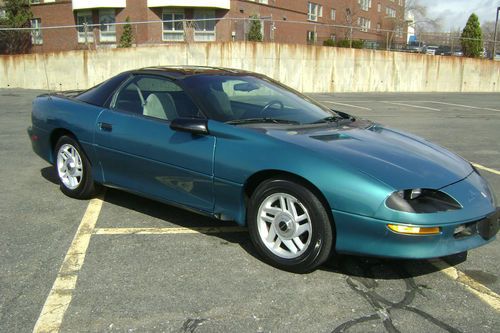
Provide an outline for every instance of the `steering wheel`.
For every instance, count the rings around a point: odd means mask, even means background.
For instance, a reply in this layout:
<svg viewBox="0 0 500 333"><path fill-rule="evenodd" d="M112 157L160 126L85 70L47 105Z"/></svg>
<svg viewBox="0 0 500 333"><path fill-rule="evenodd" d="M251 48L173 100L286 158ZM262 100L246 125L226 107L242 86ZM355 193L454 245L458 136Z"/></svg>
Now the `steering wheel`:
<svg viewBox="0 0 500 333"><path fill-rule="evenodd" d="M282 111L284 108L284 104L279 100L272 100L269 102L264 106L263 107L260 112L261 115L265 113L272 105L280 105L280 110Z"/></svg>

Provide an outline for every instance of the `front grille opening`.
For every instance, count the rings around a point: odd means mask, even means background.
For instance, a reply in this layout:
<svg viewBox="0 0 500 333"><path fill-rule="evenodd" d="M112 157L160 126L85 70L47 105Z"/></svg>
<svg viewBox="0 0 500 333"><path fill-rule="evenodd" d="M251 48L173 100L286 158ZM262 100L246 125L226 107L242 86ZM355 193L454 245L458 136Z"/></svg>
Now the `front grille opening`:
<svg viewBox="0 0 500 333"><path fill-rule="evenodd" d="M474 221L476 222L472 222L465 224L463 224L455 228L454 234L454 238L459 239L460 239L472 236L476 234L477 234L477 225L478 221Z"/></svg>

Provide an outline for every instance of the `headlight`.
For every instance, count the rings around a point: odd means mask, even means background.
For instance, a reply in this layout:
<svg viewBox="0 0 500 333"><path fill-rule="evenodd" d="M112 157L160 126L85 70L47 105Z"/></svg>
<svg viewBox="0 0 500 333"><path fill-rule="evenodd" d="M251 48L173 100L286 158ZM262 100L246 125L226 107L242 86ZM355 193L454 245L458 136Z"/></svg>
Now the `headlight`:
<svg viewBox="0 0 500 333"><path fill-rule="evenodd" d="M480 175L479 175L481 183L481 184L486 195L490 200L493 206L496 206L496 198L493 190L488 182Z"/></svg>
<svg viewBox="0 0 500 333"><path fill-rule="evenodd" d="M462 209L461 205L451 197L445 193L436 190L428 189L409 189L407 190L403 190L392 193L386 200L386 206L392 209L399 211L411 213L431 213Z"/></svg>
<svg viewBox="0 0 500 333"><path fill-rule="evenodd" d="M494 192L490 185L483 177L478 170L472 163L470 164L475 173L479 176L481 184L486 193L485 194L489 197L492 204L496 207L497 200Z"/></svg>

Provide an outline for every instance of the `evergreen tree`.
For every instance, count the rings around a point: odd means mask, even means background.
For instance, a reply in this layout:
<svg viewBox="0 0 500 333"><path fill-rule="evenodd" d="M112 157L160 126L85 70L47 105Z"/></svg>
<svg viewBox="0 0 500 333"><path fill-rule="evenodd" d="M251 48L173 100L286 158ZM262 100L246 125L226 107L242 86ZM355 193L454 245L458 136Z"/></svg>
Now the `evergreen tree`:
<svg viewBox="0 0 500 333"><path fill-rule="evenodd" d="M247 39L250 41L261 41L263 40L262 31L261 33L262 25L258 16L256 15L252 15L251 18L249 31L247 35Z"/></svg>
<svg viewBox="0 0 500 333"><path fill-rule="evenodd" d="M6 19L3 20L2 25L8 28L23 28L30 27L30 20L33 16L30 7L29 0L5 0L4 7L6 14ZM0 37L0 43L2 46L2 52L14 54L19 53L29 53L31 46L31 36L30 31L4 31Z"/></svg>
<svg viewBox="0 0 500 333"><path fill-rule="evenodd" d="M132 27L130 23L130 19L127 15L127 17L125 21L128 22L124 25L122 35L121 35L118 47L121 48L127 48L132 46L133 40L133 36Z"/></svg>
<svg viewBox="0 0 500 333"><path fill-rule="evenodd" d="M478 17L475 13L472 13L469 18L465 27L462 32L461 37L461 41L462 49L464 56L469 57L477 57L481 56L483 50L483 46L482 33Z"/></svg>

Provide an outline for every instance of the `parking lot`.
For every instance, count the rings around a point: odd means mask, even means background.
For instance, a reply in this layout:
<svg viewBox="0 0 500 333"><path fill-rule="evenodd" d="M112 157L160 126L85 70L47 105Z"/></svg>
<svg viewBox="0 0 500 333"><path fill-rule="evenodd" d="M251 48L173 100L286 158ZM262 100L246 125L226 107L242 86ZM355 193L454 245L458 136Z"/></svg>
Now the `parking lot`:
<svg viewBox="0 0 500 333"><path fill-rule="evenodd" d="M407 261L348 256L337 257L313 273L301 275L281 271L263 263L255 252L246 231L230 223L217 221L120 191L108 189L98 198L88 201L71 200L60 192L52 168L32 152L26 129L30 122L31 101L40 91L0 89L1 185L0 219L0 332L57 331L72 332L494 332L500 327L500 240L469 252L466 261L457 256L443 260ZM472 162L488 180L500 199L500 99L498 94L317 94L313 96L335 109L411 132L450 149Z"/></svg>

